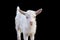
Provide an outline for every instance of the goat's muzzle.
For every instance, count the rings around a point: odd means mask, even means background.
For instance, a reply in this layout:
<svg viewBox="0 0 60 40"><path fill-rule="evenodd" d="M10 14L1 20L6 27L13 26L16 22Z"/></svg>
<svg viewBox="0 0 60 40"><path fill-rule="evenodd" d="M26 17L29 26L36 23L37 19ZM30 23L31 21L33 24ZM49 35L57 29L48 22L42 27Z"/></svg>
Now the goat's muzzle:
<svg viewBox="0 0 60 40"><path fill-rule="evenodd" d="M31 20L30 23L31 27L33 23Z"/></svg>

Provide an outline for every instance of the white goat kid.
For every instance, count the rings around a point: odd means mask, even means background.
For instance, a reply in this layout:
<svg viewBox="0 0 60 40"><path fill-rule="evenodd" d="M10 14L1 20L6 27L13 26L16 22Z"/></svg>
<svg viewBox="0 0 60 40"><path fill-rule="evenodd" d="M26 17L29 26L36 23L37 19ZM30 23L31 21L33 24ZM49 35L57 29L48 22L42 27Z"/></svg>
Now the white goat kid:
<svg viewBox="0 0 60 40"><path fill-rule="evenodd" d="M42 12L42 8L36 11L31 10L27 10L26 12L21 10L18 6L17 9L15 20L15 24L16 28L15 26L17 33L17 40L21 40L21 33L23 33L24 40L28 40L28 36L30 36L30 39L33 40L34 40L34 36L36 32L36 16Z"/></svg>

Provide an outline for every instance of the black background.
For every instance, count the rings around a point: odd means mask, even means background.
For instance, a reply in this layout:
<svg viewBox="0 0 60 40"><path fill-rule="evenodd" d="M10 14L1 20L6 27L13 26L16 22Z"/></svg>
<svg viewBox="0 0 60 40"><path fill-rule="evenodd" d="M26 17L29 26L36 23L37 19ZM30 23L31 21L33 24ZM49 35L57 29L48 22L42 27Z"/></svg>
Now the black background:
<svg viewBox="0 0 60 40"><path fill-rule="evenodd" d="M35 40L47 40L47 39L50 40L48 39L48 36L49 35L47 30L48 30L48 22L50 22L48 21L48 16L49 14L48 14L48 0L14 0L13 2L12 0L8 1L8 3L6 3L8 5L6 7L7 8L7 11L6 12L7 12L7 18L8 20L7 21L8 21L8 23L6 27L7 30L7 35L5 34L7 36L6 38L9 40L17 40L16 30L15 30L15 16L16 16L16 9L18 5L23 10L26 11L26 10L35 10L35 11L41 8L43 9L42 13L37 16L36 16L36 21L37 21L37 30L36 30ZM22 35L22 39L23 39L23 35ZM8 4L9 3L9 4ZM8 35L8 36L7 35Z"/></svg>

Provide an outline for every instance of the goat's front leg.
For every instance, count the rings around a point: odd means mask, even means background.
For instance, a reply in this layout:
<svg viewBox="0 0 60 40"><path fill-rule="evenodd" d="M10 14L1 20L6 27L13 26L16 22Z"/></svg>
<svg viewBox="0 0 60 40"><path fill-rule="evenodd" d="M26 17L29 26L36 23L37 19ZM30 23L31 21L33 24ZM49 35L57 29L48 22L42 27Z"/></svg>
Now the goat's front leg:
<svg viewBox="0 0 60 40"><path fill-rule="evenodd" d="M17 40L21 40L21 35L19 31L17 31Z"/></svg>
<svg viewBox="0 0 60 40"><path fill-rule="evenodd" d="M17 40L21 40L21 33L18 29L17 32Z"/></svg>
<svg viewBox="0 0 60 40"><path fill-rule="evenodd" d="M15 27L17 35L17 40L21 40L21 30L19 26L19 24L20 24L18 19L15 18Z"/></svg>
<svg viewBox="0 0 60 40"><path fill-rule="evenodd" d="M36 34L30 34L30 40L34 40L34 35Z"/></svg>
<svg viewBox="0 0 60 40"><path fill-rule="evenodd" d="M28 34L23 34L24 40L28 40Z"/></svg>

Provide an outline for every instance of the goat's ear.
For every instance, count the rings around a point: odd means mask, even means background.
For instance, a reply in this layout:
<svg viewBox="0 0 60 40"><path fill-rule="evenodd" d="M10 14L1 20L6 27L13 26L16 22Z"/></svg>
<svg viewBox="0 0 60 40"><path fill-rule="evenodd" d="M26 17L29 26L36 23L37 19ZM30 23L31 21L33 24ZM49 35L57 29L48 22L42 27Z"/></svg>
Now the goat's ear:
<svg viewBox="0 0 60 40"><path fill-rule="evenodd" d="M36 15L40 14L42 12L42 8L36 11Z"/></svg>
<svg viewBox="0 0 60 40"><path fill-rule="evenodd" d="M25 11L24 11L19 8L19 12L23 14L24 15L25 15Z"/></svg>
<svg viewBox="0 0 60 40"><path fill-rule="evenodd" d="M25 11L24 11L20 9L19 12L23 14L24 15L25 15Z"/></svg>

